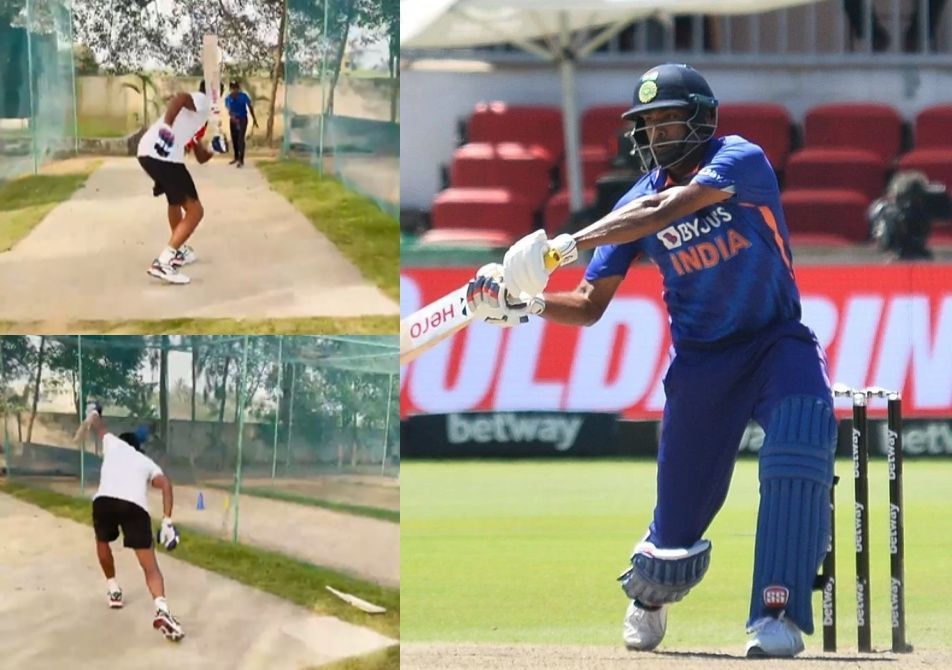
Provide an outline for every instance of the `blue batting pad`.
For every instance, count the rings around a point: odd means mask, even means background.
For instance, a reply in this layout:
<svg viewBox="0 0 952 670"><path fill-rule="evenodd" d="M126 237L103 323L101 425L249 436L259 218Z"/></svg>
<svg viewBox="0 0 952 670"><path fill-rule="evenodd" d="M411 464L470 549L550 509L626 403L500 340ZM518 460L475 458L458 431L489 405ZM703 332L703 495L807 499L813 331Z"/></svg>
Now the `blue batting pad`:
<svg viewBox="0 0 952 670"><path fill-rule="evenodd" d="M804 633L813 634L811 598L815 578L827 550L830 538L830 518L829 495L833 480L836 422L829 400L812 396L790 396L781 401L773 411L760 454L760 496L749 626L758 618L783 611Z"/></svg>

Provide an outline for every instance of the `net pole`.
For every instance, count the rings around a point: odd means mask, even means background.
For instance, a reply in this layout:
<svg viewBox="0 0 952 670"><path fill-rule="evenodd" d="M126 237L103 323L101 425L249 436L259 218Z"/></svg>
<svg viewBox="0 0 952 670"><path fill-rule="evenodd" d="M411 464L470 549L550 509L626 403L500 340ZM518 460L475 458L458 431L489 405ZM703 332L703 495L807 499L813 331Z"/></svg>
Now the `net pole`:
<svg viewBox="0 0 952 670"><path fill-rule="evenodd" d="M83 377L82 344L82 336L77 334L78 392L78 417L81 424L84 420L83 412L84 408ZM81 433L80 445L80 490L81 496L85 491L85 474L84 461L86 438L84 433Z"/></svg>
<svg viewBox="0 0 952 670"><path fill-rule="evenodd" d="M383 447L383 455L381 467L381 475L385 474L386 463L389 440L390 420L393 384L393 374L391 373L388 377L388 396L386 410L386 414L385 433Z"/></svg>
<svg viewBox="0 0 952 670"><path fill-rule="evenodd" d="M291 370L291 389L289 406L288 411L288 426L286 452L285 471L287 477L291 458L291 448L293 420L294 395L296 376L296 365L292 363Z"/></svg>
<svg viewBox="0 0 952 670"><path fill-rule="evenodd" d="M248 337L244 336L242 347L242 362L239 377L239 387L237 400L239 409L238 418L237 457L234 498L233 543L237 544L238 540L239 500L241 481L242 457L243 445L243 434L245 407L245 388L247 368L248 348Z"/></svg>
<svg viewBox="0 0 952 670"><path fill-rule="evenodd" d="M325 129L325 121L328 111L326 79L326 66L327 54L329 46L328 41L328 32L329 8L330 0L324 0L324 14L323 25L324 47L321 59L321 78L322 100L322 113L320 119L319 150L319 175L324 176L324 151Z"/></svg>
<svg viewBox="0 0 952 670"><path fill-rule="evenodd" d="M278 362L277 383L278 399L275 417L274 428L272 470L271 476L273 484L276 474L277 452L279 424L281 401L283 395L282 382L283 360L283 336L278 336Z"/></svg>
<svg viewBox="0 0 952 670"><path fill-rule="evenodd" d="M11 477L11 473L10 462L12 458L9 440L8 423L8 396L5 385L6 381L5 362L3 352L2 341L0 341L0 401L3 405L3 453L5 456L5 464L7 477Z"/></svg>
<svg viewBox="0 0 952 670"><path fill-rule="evenodd" d="M36 102L34 97L33 74L32 42L31 35L33 24L33 16L32 8L33 4L30 0L26 0L26 9L27 22L26 31L28 55L27 61L28 63L28 85L30 105L30 124L31 150L33 161L33 173L38 174L38 153L36 133L37 131Z"/></svg>
<svg viewBox="0 0 952 670"><path fill-rule="evenodd" d="M71 77L72 89L73 124L74 154L78 155L79 151L78 109L78 97L76 81L75 62L75 54L71 47L69 51L70 56L69 63ZM66 2L68 32L70 45L75 44L74 37L73 24L72 3L68 0Z"/></svg>

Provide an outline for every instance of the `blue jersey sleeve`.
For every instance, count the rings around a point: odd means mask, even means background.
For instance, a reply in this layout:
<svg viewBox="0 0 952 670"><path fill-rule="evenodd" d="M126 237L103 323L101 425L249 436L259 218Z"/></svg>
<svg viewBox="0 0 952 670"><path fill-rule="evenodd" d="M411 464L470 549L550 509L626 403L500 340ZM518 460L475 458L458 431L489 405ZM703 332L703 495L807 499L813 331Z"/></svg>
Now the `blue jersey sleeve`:
<svg viewBox="0 0 952 670"><path fill-rule="evenodd" d="M772 203L777 191L777 182L775 174L764 153L760 147L737 136L732 136L727 138L708 164L695 175L691 182L732 193L740 203L767 204Z"/></svg>
<svg viewBox="0 0 952 670"><path fill-rule="evenodd" d="M587 267L584 277L587 282L611 276L625 276L629 267L642 253L642 240L637 240L633 242L622 244L601 246L596 248L594 255ZM653 192L652 183L657 175L653 172L643 176L630 191L620 198L613 208L614 211L643 195Z"/></svg>

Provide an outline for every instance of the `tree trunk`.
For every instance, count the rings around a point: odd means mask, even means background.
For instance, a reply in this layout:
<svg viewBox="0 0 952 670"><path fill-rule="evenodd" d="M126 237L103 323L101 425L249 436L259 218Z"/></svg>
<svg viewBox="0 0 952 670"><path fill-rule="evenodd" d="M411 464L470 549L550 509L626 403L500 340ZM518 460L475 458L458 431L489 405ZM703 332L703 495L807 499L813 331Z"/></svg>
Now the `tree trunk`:
<svg viewBox="0 0 952 670"><path fill-rule="evenodd" d="M216 447L218 448L220 456L220 468L224 469L226 462L226 455L221 438L221 433L223 425L227 395L227 383L229 370L231 361L231 357L229 355L226 359L225 369L222 378L220 389L220 400L218 416L218 423L216 427Z"/></svg>
<svg viewBox="0 0 952 670"><path fill-rule="evenodd" d="M225 369L222 378L220 389L220 403L218 417L218 423L223 424L227 392L227 380L231 361L231 357L229 355L226 359Z"/></svg>
<svg viewBox="0 0 952 670"><path fill-rule="evenodd" d="M42 369L44 362L46 336L41 336L35 380L31 411L27 428L26 442L31 444L34 422L36 417L37 411L39 391L41 382Z"/></svg>
<svg viewBox="0 0 952 670"><path fill-rule="evenodd" d="M272 75L272 84L269 108L269 113L266 133L266 137L269 147L273 145L273 133L276 104L277 91L280 79L283 77L284 45L284 41L286 29L287 11L287 0L282 3L279 27L278 44L276 50L276 55L274 69ZM288 133L289 129L284 127L284 133Z"/></svg>
<svg viewBox="0 0 952 670"><path fill-rule="evenodd" d="M391 29L389 36L389 74L391 82L391 91L390 122L396 122L399 105L399 78L397 78L399 58L399 38L397 30Z"/></svg>
<svg viewBox="0 0 952 670"><path fill-rule="evenodd" d="M344 30L335 57L335 66L333 70L329 96L325 109L325 113L328 117L333 115L334 99L334 92L339 79L344 54L351 25L354 5L354 0L346 0L346 9Z"/></svg>
<svg viewBox="0 0 952 670"><path fill-rule="evenodd" d="M191 343L191 392L190 396L191 410L191 421L193 425L196 420L196 394L197 382L198 356L199 352L196 337L194 335L190 337Z"/></svg>

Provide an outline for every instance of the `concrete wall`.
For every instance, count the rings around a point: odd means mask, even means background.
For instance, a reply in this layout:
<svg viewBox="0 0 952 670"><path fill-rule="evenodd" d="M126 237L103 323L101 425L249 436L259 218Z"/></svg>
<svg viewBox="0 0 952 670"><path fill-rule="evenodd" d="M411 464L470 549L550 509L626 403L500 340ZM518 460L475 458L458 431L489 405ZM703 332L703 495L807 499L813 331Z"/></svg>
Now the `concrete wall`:
<svg viewBox="0 0 952 670"><path fill-rule="evenodd" d="M415 121L401 127L401 164L414 166L401 172L401 207L428 209L439 188L440 164L449 164L455 145L457 121L467 117L479 101L502 100L515 104L560 105L562 92L559 73L555 66L541 63L537 65L498 67L489 72L433 71L408 68L402 72L401 113ZM817 67L760 65L745 67L704 64L703 58L692 62L708 79L718 98L724 102L758 101L775 102L786 106L796 121L801 121L808 108L820 103L839 101L876 101L893 105L908 119L928 104L952 101L952 68L899 65ZM580 111L597 104L624 104L630 102L634 82L641 73L657 63L634 61L618 66L581 66L576 76L577 104Z"/></svg>

